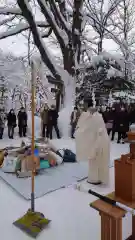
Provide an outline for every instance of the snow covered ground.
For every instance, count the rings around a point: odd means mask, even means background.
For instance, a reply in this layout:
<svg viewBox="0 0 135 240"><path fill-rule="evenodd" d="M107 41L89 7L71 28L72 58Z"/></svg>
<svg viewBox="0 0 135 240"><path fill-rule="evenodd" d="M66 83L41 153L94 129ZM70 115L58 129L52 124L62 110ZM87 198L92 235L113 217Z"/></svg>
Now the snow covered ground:
<svg viewBox="0 0 135 240"><path fill-rule="evenodd" d="M51 240L83 240L81 239L87 240L91 239L96 240L100 240L100 217L98 212L89 207L89 203L96 199L94 196L83 193L78 191L71 188L65 188L49 194L43 197L36 200L36 210L41 212L47 217L53 221L50 224L41 234L38 238L40 240L48 239ZM19 240L27 240L31 238L12 225L13 222L24 214L30 207L30 202L23 199L18 195L0 179L0 225L1 239L6 240L10 239ZM114 188L114 168L110 168L110 181L109 186L105 188L97 186L92 186L84 181L81 183L83 187L87 189L91 188L96 191L102 193L107 193L111 192ZM118 145L113 142L111 146L111 162L115 159L121 155L121 153L126 153L128 150L128 144L122 145ZM65 140L64 139L58 140L54 139L53 144L60 148L67 147L75 151L75 145L74 140L69 139ZM131 216L127 215L123 221L123 240L131 233ZM3 147L7 145L19 145L21 141L17 136L15 140L9 140L5 137L0 143L0 147Z"/></svg>

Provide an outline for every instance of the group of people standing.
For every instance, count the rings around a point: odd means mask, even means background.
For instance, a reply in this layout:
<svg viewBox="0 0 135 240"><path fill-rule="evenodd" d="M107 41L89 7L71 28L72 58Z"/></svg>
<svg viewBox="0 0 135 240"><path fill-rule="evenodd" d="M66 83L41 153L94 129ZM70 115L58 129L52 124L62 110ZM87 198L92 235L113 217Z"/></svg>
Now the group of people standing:
<svg viewBox="0 0 135 240"><path fill-rule="evenodd" d="M112 107L97 107L99 113L102 114L103 119L106 126L107 131L109 136L111 135L111 140L113 141L115 137L115 136L117 132L117 143L124 143L127 136L127 133L131 124L135 123L135 108L126 108L126 106L122 105L118 107L115 107L115 105ZM75 107L71 115L71 120L70 118L71 126L71 138L74 138L74 135L78 121L81 115L81 113L85 111L83 108Z"/></svg>
<svg viewBox="0 0 135 240"><path fill-rule="evenodd" d="M8 137L11 139L15 138L14 137L14 133L15 129L17 126L18 124L18 133L20 137L26 137L27 129L27 123L28 117L26 111L24 107L21 107L21 108L16 116L14 109L11 109L7 115L4 110L5 109L0 109L0 139L4 138L3 137L5 127L7 121L8 131ZM41 112L41 121L42 137L44 137L52 139L53 128L56 132L57 138L60 138L60 134L58 126L58 118L59 116L57 111L54 105L51 105L50 109L47 104L45 104L43 109Z"/></svg>
<svg viewBox="0 0 135 240"><path fill-rule="evenodd" d="M27 114L24 107L21 107L21 108L18 113L16 118L16 115L14 111L14 109L11 109L7 115L4 111L4 109L0 109L0 139L4 138L3 137L5 126L7 121L8 131L8 137L11 139L15 138L14 137L14 131L17 126L17 121L18 123L18 133L20 137L26 137L27 127Z"/></svg>
<svg viewBox="0 0 135 240"><path fill-rule="evenodd" d="M109 136L111 133L111 139L113 142L116 133L118 133L117 143L124 143L127 136L127 134L126 134L129 130L129 126L134 123L135 123L135 109L131 109L128 111L125 106L122 106L118 109L114 107L111 108L107 107L105 111L101 111L101 113L103 117L104 122L105 122L108 134Z"/></svg>
<svg viewBox="0 0 135 240"><path fill-rule="evenodd" d="M60 134L58 126L58 119L59 115L57 110L56 109L55 105L51 105L50 109L48 105L49 104L45 104L43 110L41 112L41 125L42 137L45 138L45 137L48 138L52 139L53 128L55 131L58 139L60 139Z"/></svg>

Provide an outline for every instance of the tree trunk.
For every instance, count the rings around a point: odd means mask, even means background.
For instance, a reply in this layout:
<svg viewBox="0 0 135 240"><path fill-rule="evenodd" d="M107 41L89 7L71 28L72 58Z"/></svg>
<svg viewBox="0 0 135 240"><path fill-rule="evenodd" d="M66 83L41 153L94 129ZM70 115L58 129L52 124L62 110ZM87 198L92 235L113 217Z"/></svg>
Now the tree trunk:
<svg viewBox="0 0 135 240"><path fill-rule="evenodd" d="M102 54L103 46L103 36L101 34L100 37L98 45L98 56L101 52Z"/></svg>
<svg viewBox="0 0 135 240"><path fill-rule="evenodd" d="M66 72L65 75L65 89L64 104L64 108L61 110L59 114L59 118L58 122L60 131L62 136L63 137L67 139L71 136L71 131L70 120L72 111L74 106L75 100L75 82L72 76Z"/></svg>
<svg viewBox="0 0 135 240"><path fill-rule="evenodd" d="M126 48L125 51L125 57L124 55L125 61L125 68L124 70L125 80L128 81L128 62L127 64L129 57L128 49L127 45L128 47L127 41L128 43L128 22L126 21L128 21L127 17L128 19L127 13L128 15L128 9L127 5L126 0L123 1L124 5L124 40L126 45L125 48Z"/></svg>
<svg viewBox="0 0 135 240"><path fill-rule="evenodd" d="M58 1L59 7L61 13L65 19L66 20L67 20L66 7L66 5L65 0L61 1Z"/></svg>
<svg viewBox="0 0 135 240"><path fill-rule="evenodd" d="M65 70L72 76L74 76L75 72L75 66L74 53L72 48L72 44L68 43L70 44L63 50L63 60L64 70Z"/></svg>
<svg viewBox="0 0 135 240"><path fill-rule="evenodd" d="M81 11L82 11L83 4L83 0L74 0L74 6L73 17L72 34L73 47L75 51L76 56L73 56L77 58L75 59L78 63L80 62L81 48L81 43L82 27L82 23L83 19Z"/></svg>

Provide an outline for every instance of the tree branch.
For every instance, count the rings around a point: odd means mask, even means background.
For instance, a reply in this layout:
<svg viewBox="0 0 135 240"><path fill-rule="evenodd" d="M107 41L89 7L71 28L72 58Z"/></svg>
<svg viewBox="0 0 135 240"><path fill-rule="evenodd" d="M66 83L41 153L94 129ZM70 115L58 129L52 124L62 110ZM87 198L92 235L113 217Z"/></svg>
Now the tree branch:
<svg viewBox="0 0 135 240"><path fill-rule="evenodd" d="M12 8L4 7L0 7L0 15L22 15L22 10L21 12L20 8Z"/></svg>
<svg viewBox="0 0 135 240"><path fill-rule="evenodd" d="M28 23L21 23L17 24L14 28L13 26L10 30L8 30L2 33L0 33L0 40L4 39L8 37L16 35L20 33L29 29L30 29L30 27ZM47 28L51 26L48 24L46 24L42 22L38 22L36 23L38 27L45 27Z"/></svg>
<svg viewBox="0 0 135 240"><path fill-rule="evenodd" d="M15 16L13 16L2 20L1 22L0 20L0 26L4 26L3 25L8 23L11 22L13 22L11 21L15 19Z"/></svg>
<svg viewBox="0 0 135 240"><path fill-rule="evenodd" d="M59 28L54 21L54 17L53 16L50 12L46 3L44 2L46 1L41 0L37 0L38 3L44 16L45 17L52 28L59 43L61 47L61 50L65 49L65 43L62 36L61 35L60 29Z"/></svg>
<svg viewBox="0 0 135 240"><path fill-rule="evenodd" d="M52 4L57 15L58 20L60 21L61 25L66 32L68 36L71 34L71 30L68 26L66 21L64 17L58 8L57 9L56 2L53 0L49 0L51 6L51 4Z"/></svg>
<svg viewBox="0 0 135 240"><path fill-rule="evenodd" d="M43 61L46 65L53 75L55 77L60 80L61 80L61 77L58 71L58 70L55 65L54 65L49 57L49 55L44 43L41 37L39 32L33 15L29 4L24 1L26 0L17 0L17 2L19 6L23 13L23 15L28 22L31 29L31 30L35 44L39 50L40 53Z"/></svg>
<svg viewBox="0 0 135 240"><path fill-rule="evenodd" d="M42 38L47 38L51 35L52 31L52 28L50 27L47 33L45 32L42 33Z"/></svg>

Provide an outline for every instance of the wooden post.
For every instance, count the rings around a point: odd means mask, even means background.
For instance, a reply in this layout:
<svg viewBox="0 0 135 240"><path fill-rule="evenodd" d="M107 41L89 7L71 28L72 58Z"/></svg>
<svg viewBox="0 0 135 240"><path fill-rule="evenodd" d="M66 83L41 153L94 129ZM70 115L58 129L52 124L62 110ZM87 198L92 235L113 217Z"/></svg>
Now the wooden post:
<svg viewBox="0 0 135 240"><path fill-rule="evenodd" d="M35 91L34 87L35 79L35 70L34 63L32 60L31 65L31 86L32 102L32 106L31 110L32 116L32 141L31 148L32 152L33 166L32 172L31 183L31 211L34 212L35 210L35 202L34 198L35 178L35 171L34 156L34 151L35 147L34 138L35 138L34 129L35 125L34 120L35 104Z"/></svg>
<svg viewBox="0 0 135 240"><path fill-rule="evenodd" d="M130 239L134 240L135 238L135 216L132 216L132 238Z"/></svg>
<svg viewBox="0 0 135 240"><path fill-rule="evenodd" d="M111 217L108 215L101 212L100 214L101 218L101 240L112 240L110 239L117 240L122 240L122 219L121 217L118 219Z"/></svg>
<svg viewBox="0 0 135 240"><path fill-rule="evenodd" d="M125 213L125 211L121 209L111 205L101 200L97 200L91 204L91 208L92 207L97 210L98 210L101 217L101 240L122 240L122 218L124 217Z"/></svg>

